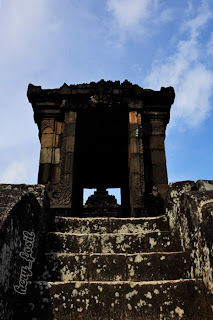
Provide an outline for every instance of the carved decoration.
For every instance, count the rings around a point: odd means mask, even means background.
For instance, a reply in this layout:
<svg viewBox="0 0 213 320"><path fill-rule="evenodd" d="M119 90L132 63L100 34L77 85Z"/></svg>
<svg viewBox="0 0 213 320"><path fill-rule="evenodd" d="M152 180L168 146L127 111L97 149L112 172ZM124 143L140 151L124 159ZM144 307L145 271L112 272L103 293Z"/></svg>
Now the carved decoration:
<svg viewBox="0 0 213 320"><path fill-rule="evenodd" d="M145 191L145 183L144 166L144 158L143 153L144 155L143 148L143 138L142 129L141 120L141 116L139 113L138 118L138 129L139 133L138 136L139 152L140 170L141 189L141 195L144 195Z"/></svg>
<svg viewBox="0 0 213 320"><path fill-rule="evenodd" d="M143 109L144 103L142 100L136 99L132 100L128 99L128 107L131 109L135 109L133 110L138 109Z"/></svg>
<svg viewBox="0 0 213 320"><path fill-rule="evenodd" d="M98 106L103 106L103 105L108 107L111 108L112 106L112 100L110 96L111 95L102 94L104 93L99 93L99 94L92 96L90 96L89 101L91 107L96 108Z"/></svg>
<svg viewBox="0 0 213 320"><path fill-rule="evenodd" d="M71 197L72 193L71 192L71 186L70 188L69 184L61 183L57 185L53 185L49 182L47 186L48 195L50 200L51 206L51 207L56 206L67 206L71 204Z"/></svg>
<svg viewBox="0 0 213 320"><path fill-rule="evenodd" d="M48 127L52 128L54 131L54 119L43 119L41 123L41 132L42 132Z"/></svg>
<svg viewBox="0 0 213 320"><path fill-rule="evenodd" d="M71 108L71 104L67 99L63 99L65 100L62 100L62 102L60 106L60 109L67 109Z"/></svg>
<svg viewBox="0 0 213 320"><path fill-rule="evenodd" d="M137 206L142 207L143 205L142 197L141 194L141 190L137 188L134 188L133 191L134 205Z"/></svg>

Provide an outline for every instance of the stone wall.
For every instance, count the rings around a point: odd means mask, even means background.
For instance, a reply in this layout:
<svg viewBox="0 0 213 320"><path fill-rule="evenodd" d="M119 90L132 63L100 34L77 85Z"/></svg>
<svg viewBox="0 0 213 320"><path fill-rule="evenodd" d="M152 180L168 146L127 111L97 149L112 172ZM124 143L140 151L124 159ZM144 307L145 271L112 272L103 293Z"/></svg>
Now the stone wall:
<svg viewBox="0 0 213 320"><path fill-rule="evenodd" d="M187 181L171 183L169 187L167 209L167 215L168 213L170 227L174 238L176 239L180 236L182 245L185 251L189 250L191 253L191 257L193 262L193 267L191 271L193 277L202 278L207 289L208 294L213 295L213 239L212 235L213 227L213 181L200 180L196 182L191 181Z"/></svg>
<svg viewBox="0 0 213 320"><path fill-rule="evenodd" d="M45 187L41 185L5 185L0 185L0 273L0 319L13 319L13 315L16 311L14 306L18 307L21 300L26 298L27 281L36 273L39 267L40 247L42 244L42 237L46 230L45 229L47 217L46 215L48 203L45 197Z"/></svg>

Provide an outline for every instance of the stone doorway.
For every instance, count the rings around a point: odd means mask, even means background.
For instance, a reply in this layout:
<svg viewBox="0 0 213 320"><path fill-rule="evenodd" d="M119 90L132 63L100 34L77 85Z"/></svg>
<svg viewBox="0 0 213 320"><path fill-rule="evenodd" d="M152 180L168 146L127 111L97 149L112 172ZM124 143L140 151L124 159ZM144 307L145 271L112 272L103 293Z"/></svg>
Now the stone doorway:
<svg viewBox="0 0 213 320"><path fill-rule="evenodd" d="M61 88L49 90L37 86L29 85L28 96L34 111L34 117L39 129L39 136L41 143L41 147L38 183L45 184L49 195L51 209L68 216L83 216L83 188L97 188L102 193L107 188L121 188L121 217L129 217L151 216L163 213L168 185L164 142L166 127L169 121L171 105L174 101L175 94L173 87L161 88L159 92L142 88L127 81L121 83L102 80L96 83L73 85L64 84Z"/></svg>
<svg viewBox="0 0 213 320"><path fill-rule="evenodd" d="M94 110L88 109L78 113L76 124L76 131L75 150L74 165L75 169L73 181L73 214L82 216L83 212L83 188L94 188L106 190L108 188L121 188L121 201L120 210L123 217L130 215L129 192L128 149L128 112L121 113L117 110L111 110L106 108L104 109ZM99 193L101 198L103 193ZM98 200L96 192L96 200Z"/></svg>

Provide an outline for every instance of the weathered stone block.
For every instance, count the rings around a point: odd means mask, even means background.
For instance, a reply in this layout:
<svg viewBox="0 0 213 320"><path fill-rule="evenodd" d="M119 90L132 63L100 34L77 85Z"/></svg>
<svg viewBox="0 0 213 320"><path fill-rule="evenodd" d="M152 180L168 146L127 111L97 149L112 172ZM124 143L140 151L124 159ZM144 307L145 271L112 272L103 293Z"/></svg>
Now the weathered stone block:
<svg viewBox="0 0 213 320"><path fill-rule="evenodd" d="M56 216L54 223L54 229L56 232L75 233L79 234L100 233L100 234L109 232L110 233L139 233L155 231L168 231L168 222L166 217L164 216L149 218L124 218L120 219L116 218L78 218L64 217Z"/></svg>
<svg viewBox="0 0 213 320"><path fill-rule="evenodd" d="M56 134L55 133L54 141L54 145L56 148L60 146L59 143L60 143L59 138L60 136Z"/></svg>
<svg viewBox="0 0 213 320"><path fill-rule="evenodd" d="M75 137L73 136L69 136L64 142L66 145L66 152L72 152L72 153L74 152L75 144Z"/></svg>
<svg viewBox="0 0 213 320"><path fill-rule="evenodd" d="M150 253L152 254L145 253L131 254L127 255L127 280L136 282L143 281L170 280L173 280L182 278L186 278L186 279L191 277L191 263L190 259L189 252L180 252L172 253L164 252L162 253Z"/></svg>
<svg viewBox="0 0 213 320"><path fill-rule="evenodd" d="M71 185L72 181L72 174L67 174L67 173L63 175L63 179L65 184L67 184Z"/></svg>
<svg viewBox="0 0 213 320"><path fill-rule="evenodd" d="M46 148L53 147L54 145L55 135L53 134L42 134L41 141L41 148Z"/></svg>
<svg viewBox="0 0 213 320"><path fill-rule="evenodd" d="M138 115L137 111L133 111L129 112L129 123L132 124L137 124L138 122Z"/></svg>
<svg viewBox="0 0 213 320"><path fill-rule="evenodd" d="M56 132L59 136L62 132L62 124L64 123L60 122L57 122L56 127Z"/></svg>
<svg viewBox="0 0 213 320"><path fill-rule="evenodd" d="M133 124L129 124L129 130L128 128L129 134L129 138L133 138L137 137L138 133L138 124L136 123L131 123Z"/></svg>
<svg viewBox="0 0 213 320"><path fill-rule="evenodd" d="M139 173L132 173L130 178L132 190L136 189L134 188L139 188L140 190L141 186L141 178Z"/></svg>
<svg viewBox="0 0 213 320"><path fill-rule="evenodd" d="M113 319L118 320L124 320L124 300L122 284L118 282L106 283L103 282L98 285L98 287L96 283L90 283L90 293L92 297L89 309L91 316L92 317L88 319L106 320Z"/></svg>
<svg viewBox="0 0 213 320"><path fill-rule="evenodd" d="M40 129L42 134L45 133L54 133L54 123L55 123L54 119L48 119L44 118L41 123L41 125Z"/></svg>
<svg viewBox="0 0 213 320"><path fill-rule="evenodd" d="M38 179L38 183L45 184L47 184L50 179L51 165L51 164L40 163L39 168Z"/></svg>
<svg viewBox="0 0 213 320"><path fill-rule="evenodd" d="M151 131L152 135L159 135L164 136L165 134L165 129L164 125L163 120L151 120L150 123L151 127Z"/></svg>
<svg viewBox="0 0 213 320"><path fill-rule="evenodd" d="M89 280L92 281L122 281L126 280L126 258L125 254L92 254L90 257L90 262L89 269L90 271L89 276Z"/></svg>
<svg viewBox="0 0 213 320"><path fill-rule="evenodd" d="M182 213L184 213L188 221L188 223L190 227L190 232L194 233L197 228L203 223L205 219L203 216L202 207L207 204L213 202L213 191L190 191L192 192L185 193L182 198L181 206L180 208Z"/></svg>
<svg viewBox="0 0 213 320"><path fill-rule="evenodd" d="M65 122L71 124L71 123L75 124L76 123L77 113L78 112L68 111L70 112L66 112L65 115Z"/></svg>
<svg viewBox="0 0 213 320"><path fill-rule="evenodd" d="M196 185L199 191L213 191L213 180L198 180L196 183Z"/></svg>
<svg viewBox="0 0 213 320"><path fill-rule="evenodd" d="M160 136L151 136L149 139L149 148L152 149L161 149L165 150L164 141L164 137Z"/></svg>
<svg viewBox="0 0 213 320"><path fill-rule="evenodd" d="M86 234L93 233L107 233L109 228L108 227L108 218L74 218L68 217L70 218L58 217L58 215L55 219L54 223L54 227L55 231L57 231L69 233Z"/></svg>
<svg viewBox="0 0 213 320"><path fill-rule="evenodd" d="M168 186L167 184L158 184L158 191L161 196L165 198L167 196Z"/></svg>
<svg viewBox="0 0 213 320"><path fill-rule="evenodd" d="M60 162L60 148L57 148L53 149L54 156L53 159L53 164L59 164Z"/></svg>
<svg viewBox="0 0 213 320"><path fill-rule="evenodd" d="M76 126L76 124L70 123L65 123L64 126L64 136L75 136Z"/></svg>
<svg viewBox="0 0 213 320"><path fill-rule="evenodd" d="M131 137L133 138L130 138L129 151L130 154L134 154L132 153L136 154L139 153L139 148L137 139L135 137Z"/></svg>
<svg viewBox="0 0 213 320"><path fill-rule="evenodd" d="M172 281L149 283L136 283L126 284L125 297L126 297L125 310L125 320L142 319L195 319L206 319L210 320L211 316L208 312L207 306L205 298L204 288L201 281L183 280Z"/></svg>
<svg viewBox="0 0 213 320"><path fill-rule="evenodd" d="M42 148L40 154L40 163L52 163L52 155L53 149L51 148Z"/></svg>
<svg viewBox="0 0 213 320"><path fill-rule="evenodd" d="M47 250L56 252L73 253L84 253L101 252L101 245L100 238L101 236L96 234L95 236L94 236L90 234L88 235L84 234L80 235L72 234L64 234L57 232L59 233L48 233L47 238Z"/></svg>
<svg viewBox="0 0 213 320"><path fill-rule="evenodd" d="M43 267L43 271L39 280L46 281L89 281L89 274L90 270L89 266L90 262L90 257L86 254L75 254L54 253L45 255L46 259L46 263Z"/></svg>
<svg viewBox="0 0 213 320"><path fill-rule="evenodd" d="M130 161L129 166L130 176L134 174L140 174L140 155L137 153L132 153L130 157Z"/></svg>
<svg viewBox="0 0 213 320"><path fill-rule="evenodd" d="M52 183L55 184L60 183L60 172L61 170L60 165L53 165L53 170L52 179Z"/></svg>
<svg viewBox="0 0 213 320"><path fill-rule="evenodd" d="M156 184L167 184L168 182L166 166L165 162L164 164L153 165L153 183Z"/></svg>
<svg viewBox="0 0 213 320"><path fill-rule="evenodd" d="M49 127L46 127L42 132L42 134L53 134L54 133L54 129Z"/></svg>
<svg viewBox="0 0 213 320"><path fill-rule="evenodd" d="M71 153L66 153L65 160L65 173L72 173L73 171L73 165L74 157L74 153L70 152Z"/></svg>
<svg viewBox="0 0 213 320"><path fill-rule="evenodd" d="M186 192L196 189L196 185L194 181L181 181L183 182L178 182L170 183L168 187L167 202L166 204L167 208L166 210L170 227L173 237L179 237L180 229L179 231L180 226L180 222L179 219L178 214L180 211L181 201L182 195Z"/></svg>
<svg viewBox="0 0 213 320"><path fill-rule="evenodd" d="M48 233L47 238L47 250L56 252L75 253L105 253L103 254L112 253L133 253L140 252L167 251L171 251L179 248L176 244L172 243L169 232L163 231L165 232L153 232L145 234L131 234L133 235L125 234L80 234L63 234L59 232L56 233L52 232Z"/></svg>
<svg viewBox="0 0 213 320"><path fill-rule="evenodd" d="M164 164L166 163L165 152L165 151L161 149L162 150L151 150L151 161L153 165L156 164ZM165 169L166 171L166 166Z"/></svg>
<svg viewBox="0 0 213 320"><path fill-rule="evenodd" d="M123 320L148 319L152 320L157 319L189 319L198 320L203 319L208 320L212 319L206 303L205 292L201 281L185 280L172 280L174 281L139 282L134 283L126 282L83 282L79 281L73 282L36 282L30 286L27 298L31 306L33 301L28 297L33 296L38 303L39 308L34 308L33 313L34 317L38 317L42 320L59 319L68 320L72 319L85 320Z"/></svg>
<svg viewBox="0 0 213 320"><path fill-rule="evenodd" d="M154 231L168 231L168 222L166 217L164 216L159 216L161 217L143 218L127 218L123 219L111 218L109 220L109 232L112 233L142 233Z"/></svg>

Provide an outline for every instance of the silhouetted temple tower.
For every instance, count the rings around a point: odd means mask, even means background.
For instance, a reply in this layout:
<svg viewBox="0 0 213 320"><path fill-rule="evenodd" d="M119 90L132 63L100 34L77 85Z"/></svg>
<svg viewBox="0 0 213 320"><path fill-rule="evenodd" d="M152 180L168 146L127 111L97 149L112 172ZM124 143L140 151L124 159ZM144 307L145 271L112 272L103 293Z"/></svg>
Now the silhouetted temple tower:
<svg viewBox="0 0 213 320"><path fill-rule="evenodd" d="M121 83L101 80L97 83L74 85L69 86L65 84L60 89L45 90L38 86L28 85L28 98L32 105L34 112L34 117L39 129L39 136L41 143L41 150L38 183L46 184L51 202L51 208L64 211L71 216L83 216L83 188L97 188L96 201L99 194L107 199L106 188L121 188L121 199L120 216L142 216L153 215L162 211L168 184L164 143L166 126L169 122L170 110L175 96L173 87L163 88L159 91L144 89L127 81Z"/></svg>

